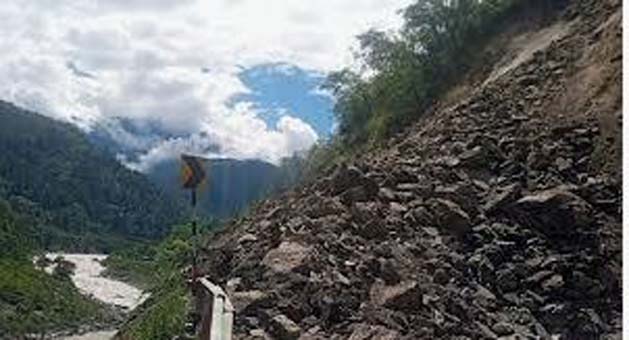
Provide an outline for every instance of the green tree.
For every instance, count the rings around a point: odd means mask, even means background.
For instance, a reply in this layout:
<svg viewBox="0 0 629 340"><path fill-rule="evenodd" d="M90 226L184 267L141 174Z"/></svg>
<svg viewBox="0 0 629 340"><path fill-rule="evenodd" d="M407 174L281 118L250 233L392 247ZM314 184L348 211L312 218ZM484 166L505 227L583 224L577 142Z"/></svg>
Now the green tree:
<svg viewBox="0 0 629 340"><path fill-rule="evenodd" d="M443 91L461 77L470 66L482 42L493 32L516 5L524 3L520 0L417 0L402 11L404 25L398 32L386 32L372 29L358 36L359 48L355 54L360 66L358 72L345 69L330 74L324 86L336 99L334 110L339 124L338 134L340 142L347 149L370 142L378 142L400 131L429 107ZM532 1L540 4L546 0Z"/></svg>

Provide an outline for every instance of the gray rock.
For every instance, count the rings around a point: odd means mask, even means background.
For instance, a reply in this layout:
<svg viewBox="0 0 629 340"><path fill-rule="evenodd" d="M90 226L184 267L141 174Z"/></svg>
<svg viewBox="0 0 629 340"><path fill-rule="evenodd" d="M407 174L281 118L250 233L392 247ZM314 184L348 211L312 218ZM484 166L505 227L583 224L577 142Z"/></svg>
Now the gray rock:
<svg viewBox="0 0 629 340"><path fill-rule="evenodd" d="M234 307L236 313L240 314L250 306L258 306L266 300L267 300L268 296L267 294L259 290L251 290L253 291L240 292L236 292L230 295L230 299Z"/></svg>
<svg viewBox="0 0 629 340"><path fill-rule="evenodd" d="M521 186L517 183L513 184L499 188L489 196L487 201L483 207L483 210L487 213L493 213L506 207L511 203L518 199L521 191Z"/></svg>
<svg viewBox="0 0 629 340"><path fill-rule="evenodd" d="M543 282L542 284L542 288L546 291L551 291L551 292L559 289L563 287L564 285L564 281L562 276L558 274L556 274L551 277Z"/></svg>
<svg viewBox="0 0 629 340"><path fill-rule="evenodd" d="M422 293L418 283L414 281L406 281L393 286L387 286L380 282L374 283L370 291L370 296L371 300L375 305L397 310L418 310L422 305Z"/></svg>
<svg viewBox="0 0 629 340"><path fill-rule="evenodd" d="M492 330L496 335L501 336L505 336L510 335L514 333L514 329L512 325L508 323L504 322L498 322L492 326Z"/></svg>
<svg viewBox="0 0 629 340"><path fill-rule="evenodd" d="M256 236L250 233L247 233L245 234L239 238L238 242L241 244L246 243L255 242L259 239Z"/></svg>
<svg viewBox="0 0 629 340"><path fill-rule="evenodd" d="M461 209L461 207L454 202L442 199L432 199L427 202L430 207L430 209L434 215L435 221L441 228L443 230L457 236L462 236L471 230L471 221L469 215Z"/></svg>
<svg viewBox="0 0 629 340"><path fill-rule="evenodd" d="M523 197L514 204L515 211L522 222L532 226L548 236L564 236L574 234L577 228L588 227L592 220L592 207L584 200L578 196L570 192L558 189L551 189Z"/></svg>
<svg viewBox="0 0 629 340"><path fill-rule="evenodd" d="M379 325L358 324L353 327L353 331L350 336L348 340L376 340L374 339L383 340L396 340L401 338L399 332L387 328Z"/></svg>
<svg viewBox="0 0 629 340"><path fill-rule="evenodd" d="M313 248L304 246L296 242L284 241L276 248L269 251L263 259L262 263L271 269L276 272L284 273L289 272L301 266L311 254Z"/></svg>
<svg viewBox="0 0 629 340"><path fill-rule="evenodd" d="M272 334L278 339L283 340L294 340L298 339L302 331L300 327L293 321L285 315L281 314L272 318L270 322L271 330Z"/></svg>
<svg viewBox="0 0 629 340"><path fill-rule="evenodd" d="M492 339L496 339L498 338L497 334L492 331L489 327L478 321L475 321L475 324L479 332L482 336L483 338Z"/></svg>

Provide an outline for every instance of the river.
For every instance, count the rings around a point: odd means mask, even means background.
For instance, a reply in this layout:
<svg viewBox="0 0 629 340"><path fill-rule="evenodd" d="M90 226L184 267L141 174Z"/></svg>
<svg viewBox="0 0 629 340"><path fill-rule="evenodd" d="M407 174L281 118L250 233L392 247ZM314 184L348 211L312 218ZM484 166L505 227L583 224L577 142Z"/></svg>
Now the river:
<svg viewBox="0 0 629 340"><path fill-rule="evenodd" d="M108 257L106 255L92 254L76 254L50 253L45 256L51 259L61 256L66 260L75 264L76 268L71 278L75 285L81 293L90 296L105 303L122 307L130 311L136 307L144 301L148 295L144 293L139 289L133 286L123 282L102 276L105 267L100 263ZM62 337L56 340L109 340L116 334L116 329L111 329L77 335ZM53 271L50 267L46 271Z"/></svg>

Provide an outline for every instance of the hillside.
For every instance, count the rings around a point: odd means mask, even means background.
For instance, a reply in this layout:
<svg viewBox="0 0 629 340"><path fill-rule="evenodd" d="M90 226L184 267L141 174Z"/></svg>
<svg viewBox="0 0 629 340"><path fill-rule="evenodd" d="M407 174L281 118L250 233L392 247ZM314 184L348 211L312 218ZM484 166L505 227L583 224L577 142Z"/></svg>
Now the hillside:
<svg viewBox="0 0 629 340"><path fill-rule="evenodd" d="M79 290L74 286L68 277L58 274L50 275L41 270L35 268L31 260L33 243L28 239L29 219L14 213L5 202L0 202L0 339L16 339L29 334L35 337L45 334L72 329L76 329L82 326L103 324L115 321L116 314L101 304L80 294Z"/></svg>
<svg viewBox="0 0 629 340"><path fill-rule="evenodd" d="M526 25L517 23L494 39L493 48L484 52L487 64L472 69L465 81L448 92L409 128L388 141L386 146L353 158L279 198L262 202L247 215L208 239L204 251L205 272L210 279L227 290L235 307L234 339L470 339L525 338L608 339L620 337L622 313L621 298L621 56L621 1L573 0L559 14L542 18L533 12Z"/></svg>
<svg viewBox="0 0 629 340"><path fill-rule="evenodd" d="M0 163L0 199L7 201L16 212L32 218L34 238L39 246L49 248L97 249L110 248L115 239L144 239L164 236L181 213L177 203L152 185L143 175L131 171L120 164L108 154L89 143L85 135L75 127L26 111L6 102L0 102L0 152L2 156Z"/></svg>

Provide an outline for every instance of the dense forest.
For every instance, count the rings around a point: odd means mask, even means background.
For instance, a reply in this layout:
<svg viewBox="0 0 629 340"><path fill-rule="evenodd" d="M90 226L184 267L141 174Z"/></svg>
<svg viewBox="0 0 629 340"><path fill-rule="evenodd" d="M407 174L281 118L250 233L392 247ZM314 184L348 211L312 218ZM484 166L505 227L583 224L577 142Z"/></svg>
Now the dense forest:
<svg viewBox="0 0 629 340"><path fill-rule="evenodd" d="M166 194L154 187L145 177L122 166L112 156L89 143L84 134L75 127L21 109L8 103L0 102L0 152L3 156L0 162L0 198L8 202L12 209L19 213L29 216L33 240L38 246L46 248L82 248L106 248L118 238L135 239L153 239L165 236L170 230L170 226L177 222L183 210L181 205Z"/></svg>

